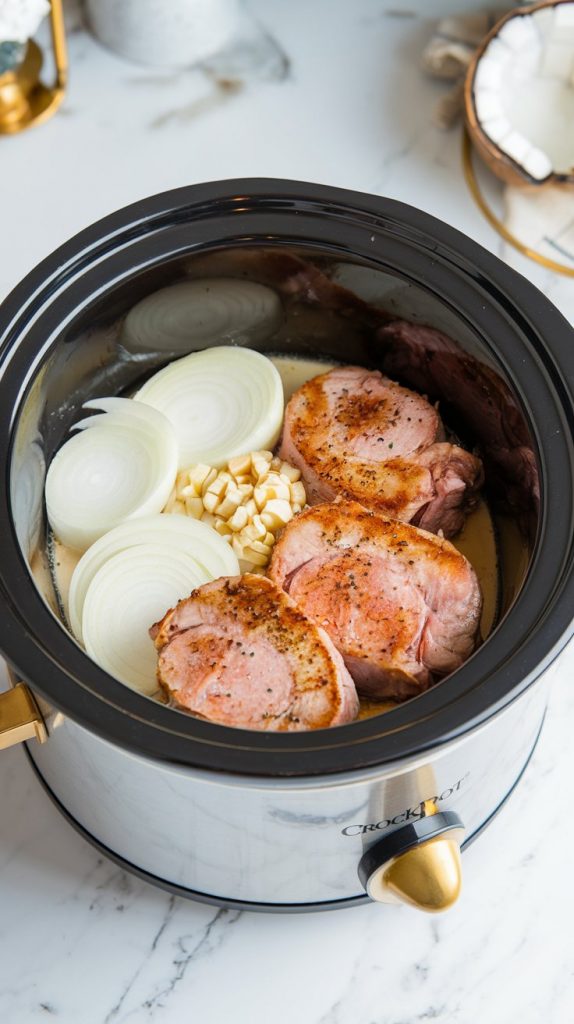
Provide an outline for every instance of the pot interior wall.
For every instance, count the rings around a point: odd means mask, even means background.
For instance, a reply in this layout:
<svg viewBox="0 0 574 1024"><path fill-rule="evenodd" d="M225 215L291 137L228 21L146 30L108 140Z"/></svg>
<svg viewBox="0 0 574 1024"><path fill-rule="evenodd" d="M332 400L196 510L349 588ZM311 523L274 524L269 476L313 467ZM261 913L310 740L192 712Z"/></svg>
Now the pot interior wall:
<svg viewBox="0 0 574 1024"><path fill-rule="evenodd" d="M54 613L59 611L46 561L43 493L45 470L87 399L130 391L159 366L186 353L161 350L141 352L125 345L124 318L137 301L158 289L184 279L223 276L241 277L270 285L280 292L285 309L281 328L263 343L254 344L250 337L229 335L220 342L250 345L266 352L353 363L375 368L439 401L443 418L465 446L477 447L485 462L487 495L499 534L502 614L509 608L525 577L536 533L538 485L535 451L524 410L496 358L493 339L483 338L445 300L402 277L384 272L363 262L336 260L326 254L276 245L271 248L236 246L171 260L135 276L87 303L62 329L23 400L14 436L11 475L12 509L22 550L40 589ZM443 332L447 340L432 332L413 338L401 320Z"/></svg>

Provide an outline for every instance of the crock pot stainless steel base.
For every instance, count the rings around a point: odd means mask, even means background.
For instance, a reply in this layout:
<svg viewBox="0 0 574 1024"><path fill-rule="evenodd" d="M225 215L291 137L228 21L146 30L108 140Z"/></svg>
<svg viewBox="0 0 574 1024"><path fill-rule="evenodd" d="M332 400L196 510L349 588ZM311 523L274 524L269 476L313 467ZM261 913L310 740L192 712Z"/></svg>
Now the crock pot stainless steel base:
<svg viewBox="0 0 574 1024"><path fill-rule="evenodd" d="M301 909L351 905L365 899L358 869L363 856L381 841L426 816L429 802L439 812L454 812L461 819L467 837L475 836L513 788L532 752L545 714L548 673L519 700L466 737L399 764L328 776L268 779L195 771L176 765L162 764L118 748L56 712L47 716L49 742L28 745L29 755L42 780L72 822L105 851L109 850L127 867L185 894L235 906Z"/></svg>
<svg viewBox="0 0 574 1024"><path fill-rule="evenodd" d="M18 679L30 686L46 728L47 742L28 744L35 766L65 811L99 846L156 883L228 906L300 909L350 905L366 900L358 874L359 861L380 841L431 812L458 814L469 838L476 834L504 800L528 759L545 711L548 671L574 632L574 350L572 329L542 294L474 242L426 214L390 200L307 183L244 179L199 185L143 200L88 228L38 266L0 307L0 473L7 486L0 488L0 575L1 651ZM280 290L285 320L274 336L252 345L263 352L363 365L381 371L441 403L460 438L480 449L500 543L501 621L469 660L440 684L387 712L334 729L283 733L229 728L179 713L122 685L96 665L63 628L42 554L45 549L43 493L46 468L88 398L131 391L145 375L174 357L163 343L155 353L126 350L122 332L126 314L145 296L178 280L217 276L246 277ZM40 724L30 700L24 710L26 736ZM23 737L12 715L3 741Z"/></svg>
<svg viewBox="0 0 574 1024"><path fill-rule="evenodd" d="M237 910L265 913L311 913L355 907L373 902L367 892L351 898L326 902L290 904L280 903L261 903L226 899L195 891L166 881L140 868L124 859L100 842L69 813L44 779L26 745L24 748L31 768L40 785L55 807L72 828L87 842L108 859L130 874L173 895L203 904ZM462 852L478 839L491 823L506 806L522 779L529 765L538 743L544 723L544 718L523 768L508 792L482 825L463 841L461 848Z"/></svg>

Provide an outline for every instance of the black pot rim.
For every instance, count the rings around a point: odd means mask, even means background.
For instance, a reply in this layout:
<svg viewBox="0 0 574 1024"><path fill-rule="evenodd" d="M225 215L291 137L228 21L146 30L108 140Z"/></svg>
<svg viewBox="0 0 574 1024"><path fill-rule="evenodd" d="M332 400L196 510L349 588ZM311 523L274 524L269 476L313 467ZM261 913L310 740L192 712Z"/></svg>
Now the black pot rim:
<svg viewBox="0 0 574 1024"><path fill-rule="evenodd" d="M3 624L0 647L17 674L47 701L86 728L133 753L193 768L261 776L305 776L344 772L420 754L476 728L517 698L550 665L573 631L574 411L574 332L563 317L535 287L469 238L433 217L396 201L316 184L268 179L240 179L192 186L141 200L83 230L34 269L0 306L0 469L4 483L0 496L0 608ZM22 398L65 315L99 291L167 257L232 245L292 245L364 261L410 279L438 296L480 334L510 378L525 409L537 447L542 486L540 528L528 577L512 608L490 638L457 673L429 691L386 714L331 730L288 734L262 733L213 725L173 711L124 687L92 662L61 627L38 593L17 542L9 505L10 439Z"/></svg>

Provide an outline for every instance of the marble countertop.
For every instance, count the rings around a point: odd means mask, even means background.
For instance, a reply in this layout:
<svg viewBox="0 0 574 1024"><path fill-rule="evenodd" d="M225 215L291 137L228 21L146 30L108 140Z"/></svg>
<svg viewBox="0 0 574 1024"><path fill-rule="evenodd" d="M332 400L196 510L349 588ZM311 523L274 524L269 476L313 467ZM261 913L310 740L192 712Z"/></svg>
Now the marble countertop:
<svg viewBox="0 0 574 1024"><path fill-rule="evenodd" d="M93 850L61 819L37 784L20 749L4 751L0 760L0 1019L7 1024L108 1024L234 1020L244 1024L410 1024L415 1022L565 1024L574 1020L574 971L572 956L574 818L566 791L574 772L574 746L572 742L574 649L562 658L543 735L523 781L502 814L464 857L464 890L459 904L446 915L431 919L410 910L369 906L333 913L298 916L258 915L204 907L171 897L126 874ZM65 105L52 121L19 137L1 139L0 218L4 246L0 270L0 297L51 250L93 220L144 195L202 180L250 175L307 179L391 196L423 208L457 226L517 267L574 319L574 286L507 250L474 207L461 175L459 133L443 134L433 127L430 112L443 87L424 78L418 69L420 51L431 30L430 18L465 7L463 0L411 0L392 4L377 0L252 0L248 7L258 21L265 45L250 54L232 76L212 67L173 73L127 64L103 49L78 27L70 34L71 82Z"/></svg>

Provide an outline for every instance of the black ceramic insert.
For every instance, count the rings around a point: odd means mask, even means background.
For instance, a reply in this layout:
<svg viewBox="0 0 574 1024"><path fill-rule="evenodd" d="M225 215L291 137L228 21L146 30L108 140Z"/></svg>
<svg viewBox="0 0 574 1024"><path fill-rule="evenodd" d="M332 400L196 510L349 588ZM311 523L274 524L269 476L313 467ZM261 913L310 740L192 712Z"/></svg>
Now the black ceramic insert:
<svg viewBox="0 0 574 1024"><path fill-rule="evenodd" d="M54 707L116 744L152 758L209 770L261 776L335 773L388 762L428 749L471 730L505 707L542 674L572 633L574 482L574 332L560 314L530 283L462 234L418 210L390 200L305 183L259 180L238 180L190 187L143 200L88 228L39 265L0 306L0 603L2 652L18 674ZM487 365L514 397L512 435L524 448L531 486L515 497L514 513L529 531L532 554L526 579L507 594L507 612L491 637L459 671L426 693L384 715L330 730L293 734L262 733L214 725L171 710L124 687L96 666L67 634L38 591L29 570L29 550L41 532L38 490L43 460L49 460L86 396L121 391L154 367L119 359L113 324L143 295L183 276L236 261L237 272L259 279L252 266L262 252L311 262L329 277L335 267L347 268L346 286L351 289L353 277L386 282L382 304L391 318L406 315L454 335L469 359L467 384L478 362ZM282 350L384 366L387 355L375 345L367 323L351 311L335 316L337 329L329 338L310 328L293 341L284 336ZM534 494L536 476L540 486L539 507ZM438 373L436 390L447 386Z"/></svg>

